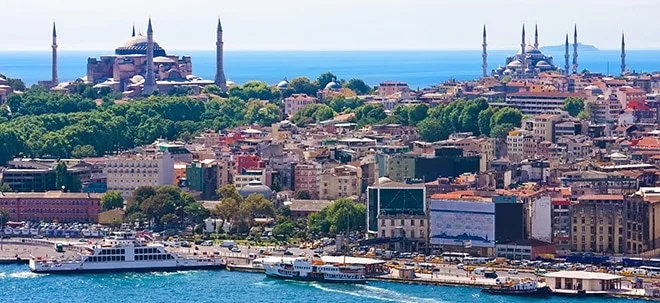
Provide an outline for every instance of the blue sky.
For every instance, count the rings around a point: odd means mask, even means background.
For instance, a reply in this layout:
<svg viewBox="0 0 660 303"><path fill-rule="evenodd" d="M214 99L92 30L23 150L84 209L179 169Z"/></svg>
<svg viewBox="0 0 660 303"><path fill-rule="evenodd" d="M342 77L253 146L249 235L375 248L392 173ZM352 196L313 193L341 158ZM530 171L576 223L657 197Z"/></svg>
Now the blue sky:
<svg viewBox="0 0 660 303"><path fill-rule="evenodd" d="M520 42L520 31L523 23L527 25L528 40L533 40L533 25L538 22L541 45L562 44L567 31L572 33L573 24L577 23L581 42L595 45L602 49L619 49L621 31L625 30L628 49L660 49L660 1L656 0L369 0L339 0L329 1L307 0L186 0L108 0L104 1L62 0L0 0L0 18L4 27L0 31L0 50L49 50L52 20L57 22L60 50L112 50L129 36L132 24L145 33L148 16L152 16L156 40L169 50L201 50L214 48L216 19L221 16L225 32L225 49L230 50L451 50L480 49L482 25L487 24L489 49L517 49Z"/></svg>

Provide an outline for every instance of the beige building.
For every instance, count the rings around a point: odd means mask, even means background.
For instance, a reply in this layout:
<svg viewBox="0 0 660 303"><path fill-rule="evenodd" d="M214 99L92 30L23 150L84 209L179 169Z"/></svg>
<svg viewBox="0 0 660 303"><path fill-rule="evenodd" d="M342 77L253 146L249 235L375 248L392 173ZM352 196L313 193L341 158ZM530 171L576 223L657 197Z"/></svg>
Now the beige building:
<svg viewBox="0 0 660 303"><path fill-rule="evenodd" d="M509 159L513 162L519 162L523 160L532 158L536 155L537 147L537 143L530 131L520 130L512 130L508 135L506 139L507 147L507 154Z"/></svg>
<svg viewBox="0 0 660 303"><path fill-rule="evenodd" d="M324 200L335 200L339 198L355 196L356 197L361 194L361 181L362 175L361 168L349 165L344 165L325 170L321 176L319 199Z"/></svg>
<svg viewBox="0 0 660 303"><path fill-rule="evenodd" d="M578 198L578 203L571 205L571 245L572 251L601 253L614 253L637 254L646 250L646 241L648 225L643 218L646 214L643 201L638 197L625 197L621 195L585 195Z"/></svg>
<svg viewBox="0 0 660 303"><path fill-rule="evenodd" d="M172 155L167 152L154 152L146 154L130 154L108 159L106 167L104 171L107 177L107 187L108 191L113 190L120 191L123 198L128 198L137 187L144 186L152 186L171 185L174 181L174 159Z"/></svg>
<svg viewBox="0 0 660 303"><path fill-rule="evenodd" d="M294 186L296 194L300 192L307 191L311 196L313 200L319 197L319 193L321 180L322 167L321 164L313 162L304 164L303 163L295 165L294 174Z"/></svg>
<svg viewBox="0 0 660 303"><path fill-rule="evenodd" d="M538 138L542 141L554 142L553 125L562 118L560 115L550 114L543 114L534 116L533 129L533 133L534 137Z"/></svg>
<svg viewBox="0 0 660 303"><path fill-rule="evenodd" d="M239 189L247 185L253 181L258 181L262 184L266 184L266 175L264 169L246 169L243 173L234 175L233 182L236 188Z"/></svg>
<svg viewBox="0 0 660 303"><path fill-rule="evenodd" d="M317 103L318 102L317 98L309 96L305 94L294 94L284 99L285 110L285 114L290 117L294 115L308 105Z"/></svg>

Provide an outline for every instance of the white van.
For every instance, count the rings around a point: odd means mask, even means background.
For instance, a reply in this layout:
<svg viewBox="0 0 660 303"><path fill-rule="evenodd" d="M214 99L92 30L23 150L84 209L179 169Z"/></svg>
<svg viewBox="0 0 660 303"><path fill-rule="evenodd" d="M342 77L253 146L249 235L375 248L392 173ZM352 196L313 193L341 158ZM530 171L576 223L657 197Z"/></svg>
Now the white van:
<svg viewBox="0 0 660 303"><path fill-rule="evenodd" d="M479 267L474 269L474 274L479 275L483 275L485 273L486 269L487 268L481 267Z"/></svg>
<svg viewBox="0 0 660 303"><path fill-rule="evenodd" d="M223 241L220 245L220 247L230 248L234 246L235 246L235 242L230 240L225 240L227 241Z"/></svg>

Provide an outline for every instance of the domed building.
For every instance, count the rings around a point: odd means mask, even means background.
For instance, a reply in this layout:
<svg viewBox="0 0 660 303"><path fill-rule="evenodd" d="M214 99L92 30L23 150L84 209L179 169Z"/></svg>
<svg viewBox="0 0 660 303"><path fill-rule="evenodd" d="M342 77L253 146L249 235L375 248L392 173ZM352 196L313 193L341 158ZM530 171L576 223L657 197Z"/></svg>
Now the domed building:
<svg viewBox="0 0 660 303"><path fill-rule="evenodd" d="M285 78L277 84L277 88L281 91L281 90L285 90L289 88L289 83L285 76Z"/></svg>
<svg viewBox="0 0 660 303"><path fill-rule="evenodd" d="M544 55L539 48L538 39L538 31L535 31L535 41L534 45L527 43L525 45L525 30L523 25L521 49L514 55L507 57L505 62L505 66L501 66L494 70L493 71L493 75L499 78L507 76L520 79L537 77L539 73L546 72L561 72L560 68L554 65L553 57L551 56Z"/></svg>
<svg viewBox="0 0 660 303"><path fill-rule="evenodd" d="M214 80L205 80L192 74L192 61L190 56L179 56L167 53L164 48L153 39L153 32L150 19L147 35L136 34L134 27L131 37L119 45L115 50L113 55L106 55L99 58L89 58L87 64L87 74L86 81L95 84L95 88L109 87L116 91L132 97L151 93L156 90L162 93L167 93L176 87L186 87L200 93L203 86L214 84ZM218 20L218 60L223 61L222 40L222 29ZM226 80L224 80L224 68L221 61L217 66L220 81L219 86L226 87ZM149 54L150 44L154 51Z"/></svg>
<svg viewBox="0 0 660 303"><path fill-rule="evenodd" d="M246 198L252 194L259 194L263 195L266 199L270 199L273 194L272 189L265 185L263 185L259 180L250 181L250 182L238 190L239 194L244 198Z"/></svg>

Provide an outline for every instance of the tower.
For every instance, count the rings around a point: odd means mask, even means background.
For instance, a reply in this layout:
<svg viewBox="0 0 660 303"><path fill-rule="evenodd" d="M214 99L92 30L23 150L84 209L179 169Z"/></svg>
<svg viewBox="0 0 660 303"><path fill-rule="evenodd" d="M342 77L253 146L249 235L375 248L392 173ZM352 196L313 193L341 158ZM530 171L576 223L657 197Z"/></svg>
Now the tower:
<svg viewBox="0 0 660 303"><path fill-rule="evenodd" d="M51 86L54 87L58 85L58 72L57 47L58 49L57 40L57 36L55 22L53 22L52 41L52 73Z"/></svg>
<svg viewBox="0 0 660 303"><path fill-rule="evenodd" d="M147 95L151 95L155 91L157 86L156 83L153 66L154 52L154 48L153 31L152 27L151 18L149 18L147 33L147 50L146 71L144 87L142 94Z"/></svg>
<svg viewBox="0 0 660 303"><path fill-rule="evenodd" d="M132 37L135 37L136 36L135 25L133 25L132 30Z"/></svg>
<svg viewBox="0 0 660 303"><path fill-rule="evenodd" d="M573 53L573 61L572 70L573 74L577 74L578 70L578 40L577 27L575 24L574 30L574 34Z"/></svg>
<svg viewBox="0 0 660 303"><path fill-rule="evenodd" d="M569 50L569 38L568 33L566 33L565 44L565 52L564 57L565 59L564 74L567 75L570 73L570 65L569 61L570 57Z"/></svg>
<svg viewBox="0 0 660 303"><path fill-rule="evenodd" d="M215 83L223 92L227 92L226 77L225 79L224 66L223 35L223 31L220 18L218 18L217 32L216 53L216 68Z"/></svg>
<svg viewBox="0 0 660 303"><path fill-rule="evenodd" d="M521 48L521 61L522 67L519 71L520 77L522 77L524 73L527 68L527 64L525 48L525 27L523 23L522 29Z"/></svg>
<svg viewBox="0 0 660 303"><path fill-rule="evenodd" d="M483 50L482 57L483 62L482 63L482 75L483 77L487 77L488 74L487 69L487 51L486 32L486 27L484 24L483 31L483 41L482 46Z"/></svg>
<svg viewBox="0 0 660 303"><path fill-rule="evenodd" d="M622 75L625 73L626 69L625 56L626 58L625 49L625 41L624 34L622 31L621 44L621 73Z"/></svg>
<svg viewBox="0 0 660 303"><path fill-rule="evenodd" d="M537 50L539 46L538 37L538 28L536 23L535 26L535 39L534 48L537 48Z"/></svg>

